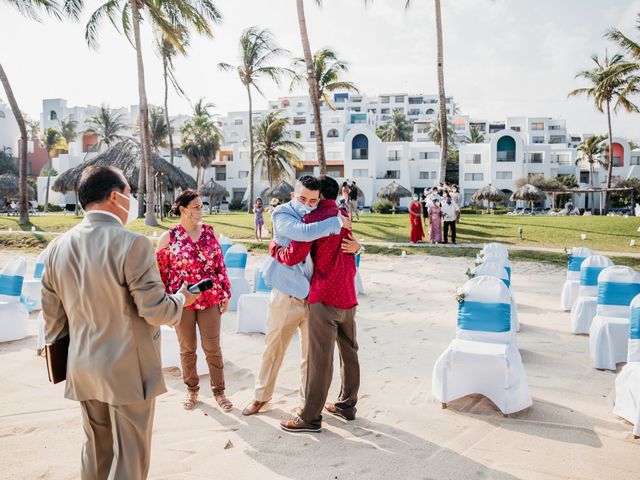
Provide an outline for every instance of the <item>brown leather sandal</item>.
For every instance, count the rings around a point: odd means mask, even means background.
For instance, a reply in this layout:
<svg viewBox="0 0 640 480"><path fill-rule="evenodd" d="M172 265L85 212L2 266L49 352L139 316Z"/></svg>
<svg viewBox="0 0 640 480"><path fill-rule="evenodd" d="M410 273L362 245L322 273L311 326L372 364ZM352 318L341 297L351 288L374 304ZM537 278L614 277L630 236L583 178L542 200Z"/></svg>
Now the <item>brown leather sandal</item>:
<svg viewBox="0 0 640 480"><path fill-rule="evenodd" d="M194 408L198 400L198 392L196 391L189 391L186 396L182 403L183 408L186 410L190 410Z"/></svg>
<svg viewBox="0 0 640 480"><path fill-rule="evenodd" d="M229 412L233 409L233 405L231 401L223 394L214 395L214 397L220 408L225 412Z"/></svg>
<svg viewBox="0 0 640 480"><path fill-rule="evenodd" d="M260 401L254 400L243 409L242 414L244 416L248 416L257 414L268 402L266 401Z"/></svg>

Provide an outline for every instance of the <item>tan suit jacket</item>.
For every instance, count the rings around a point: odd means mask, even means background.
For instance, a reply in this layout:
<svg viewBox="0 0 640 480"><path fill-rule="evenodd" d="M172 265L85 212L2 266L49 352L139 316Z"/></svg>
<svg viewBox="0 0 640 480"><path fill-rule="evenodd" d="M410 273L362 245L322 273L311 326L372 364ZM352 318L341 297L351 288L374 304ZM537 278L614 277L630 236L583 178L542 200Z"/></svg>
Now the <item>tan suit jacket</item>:
<svg viewBox="0 0 640 480"><path fill-rule="evenodd" d="M161 369L160 340L160 324L175 325L180 319L184 302L184 295L167 295L158 270L155 253L149 238L124 229L117 219L102 213L88 212L81 223L52 243L42 279L42 303L47 344L69 333L70 340L65 397L76 401L95 400L114 405L126 404L152 399L166 391Z"/></svg>

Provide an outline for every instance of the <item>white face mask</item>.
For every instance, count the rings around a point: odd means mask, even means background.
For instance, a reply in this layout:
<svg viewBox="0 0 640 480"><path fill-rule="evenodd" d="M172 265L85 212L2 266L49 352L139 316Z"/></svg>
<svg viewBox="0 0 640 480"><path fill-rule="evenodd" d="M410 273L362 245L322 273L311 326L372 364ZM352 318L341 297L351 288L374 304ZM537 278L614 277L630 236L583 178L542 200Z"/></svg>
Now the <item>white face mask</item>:
<svg viewBox="0 0 640 480"><path fill-rule="evenodd" d="M318 207L313 206L315 207L308 206L302 203L296 199L294 198L292 201L293 208L296 210L301 217L304 217L305 215L310 213Z"/></svg>
<svg viewBox="0 0 640 480"><path fill-rule="evenodd" d="M138 209L139 205L137 199L130 194L126 196L118 192L115 192L120 196L129 200L129 209L124 208L122 205L118 204L119 208L127 212L127 218L125 224L128 224L132 222L137 219L138 213Z"/></svg>

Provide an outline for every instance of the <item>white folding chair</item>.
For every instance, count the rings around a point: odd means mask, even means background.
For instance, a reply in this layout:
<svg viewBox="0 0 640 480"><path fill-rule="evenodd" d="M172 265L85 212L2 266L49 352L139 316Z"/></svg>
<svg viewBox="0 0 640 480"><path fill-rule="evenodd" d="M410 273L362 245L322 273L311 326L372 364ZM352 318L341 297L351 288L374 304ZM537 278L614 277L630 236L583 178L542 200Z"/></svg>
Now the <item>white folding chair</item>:
<svg viewBox="0 0 640 480"><path fill-rule="evenodd" d="M220 245L222 252L223 257L225 256L228 250L232 245L232 240L229 238L223 235L221 235L218 241Z"/></svg>
<svg viewBox="0 0 640 480"><path fill-rule="evenodd" d="M474 268L473 271L474 276L490 276L498 278L508 287L510 295L511 317L511 329L514 333L519 331L519 320L515 298L511 286L508 274L503 265L492 259L491 259L479 265Z"/></svg>
<svg viewBox="0 0 640 480"><path fill-rule="evenodd" d="M624 266L610 266L601 271L598 277L598 297L595 317L593 319L590 330L590 354L594 368L616 370L616 364L626 361L628 351L629 321L630 304L634 297L640 293L640 274L631 268Z"/></svg>
<svg viewBox="0 0 640 480"><path fill-rule="evenodd" d="M27 337L29 312L25 304L21 302L21 295L26 269L26 260L22 257L18 257L6 264L0 273L0 342L18 340Z"/></svg>
<svg viewBox="0 0 640 480"><path fill-rule="evenodd" d="M27 307L31 311L39 310L42 308L41 301L41 295L42 285L41 281L44 270L44 263L49 250L45 248L39 255L36 261L35 267L32 279L25 279L23 285L23 294L25 298Z"/></svg>
<svg viewBox="0 0 640 480"><path fill-rule="evenodd" d="M582 262L580 270L580 283L578 296L571 310L571 325L573 333L582 334L588 334L589 332L592 320L596 313L598 289L598 276L603 269L613 265L613 262L607 257L599 255L591 255Z"/></svg>
<svg viewBox="0 0 640 480"><path fill-rule="evenodd" d="M578 295L580 283L580 267L583 261L594 253L591 249L584 247L573 247L567 261L567 270L566 279L561 294L561 309L565 311L570 311Z"/></svg>
<svg viewBox="0 0 640 480"><path fill-rule="evenodd" d="M511 332L510 317L510 294L504 282L496 277L478 276L468 281L462 288L464 298L458 305L458 324L456 337L437 360L433 370L432 395L446 407L447 402L472 394L482 394L488 398L505 414L517 412L530 406L532 401L522 361Z"/></svg>
<svg viewBox="0 0 640 480"><path fill-rule="evenodd" d="M238 300L238 311L237 316L238 320L237 333L259 333L266 334L270 300L271 289L265 282L261 270L256 269L254 276L254 293L242 294Z"/></svg>
<svg viewBox="0 0 640 480"><path fill-rule="evenodd" d="M509 281L511 281L511 265L509 259L502 254L497 252L493 252L480 255L478 255L476 261L476 266L486 262L495 262L503 266L507 272Z"/></svg>
<svg viewBox="0 0 640 480"><path fill-rule="evenodd" d="M161 327L161 356L162 368L174 367L181 368L181 362L179 342L176 330L166 325ZM204 375L209 373L206 357L201 345L200 329L196 328L196 336L197 348L196 353L197 357L196 368L198 375Z"/></svg>
<svg viewBox="0 0 640 480"><path fill-rule="evenodd" d="M360 271L359 266L360 268L361 255L359 254L357 255L356 256L356 271L355 282L356 294L359 295L364 295L365 293L362 280L360 275Z"/></svg>
<svg viewBox="0 0 640 480"><path fill-rule="evenodd" d="M630 309L630 322L629 343L627 357L627 364L623 366L622 370L615 380L615 397L613 413L623 418L633 424L633 434L635 438L640 437L640 294L633 299Z"/></svg>
<svg viewBox="0 0 640 480"><path fill-rule="evenodd" d="M494 242L490 243L484 245L483 249L481 251L481 256L492 254L496 254L504 257L508 259L509 257L509 253L507 247L503 244L498 243Z"/></svg>
<svg viewBox="0 0 640 480"><path fill-rule="evenodd" d="M251 293L247 279L246 281L245 273L248 254L245 245L237 244L230 247L224 257L231 288L231 296L228 309L230 311L236 311L239 297L244 294Z"/></svg>

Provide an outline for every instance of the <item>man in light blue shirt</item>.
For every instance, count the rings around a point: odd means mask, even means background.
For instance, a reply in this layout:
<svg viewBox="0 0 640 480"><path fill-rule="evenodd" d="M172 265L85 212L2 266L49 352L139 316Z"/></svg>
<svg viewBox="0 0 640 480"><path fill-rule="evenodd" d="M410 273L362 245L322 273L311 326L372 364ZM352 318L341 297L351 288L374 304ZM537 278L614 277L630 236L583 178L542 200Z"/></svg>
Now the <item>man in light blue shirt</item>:
<svg viewBox="0 0 640 480"><path fill-rule="evenodd" d="M296 331L300 329L301 351L301 366L302 386L306 383L308 310L306 301L314 268L309 255L306 260L291 267L281 264L269 256L263 268L263 276L267 285L272 287L267 325L266 345L259 374L256 383L254 400L242 411L243 415L254 415L271 399L283 357ZM291 201L276 208L271 216L274 240L280 245L287 246L292 240L308 242L333 234L338 234L342 228L352 228L350 219L341 215L316 223L304 224L301 218L315 209L320 199L320 181L313 176L303 176L297 180ZM303 401L304 388L300 388L300 394Z"/></svg>

